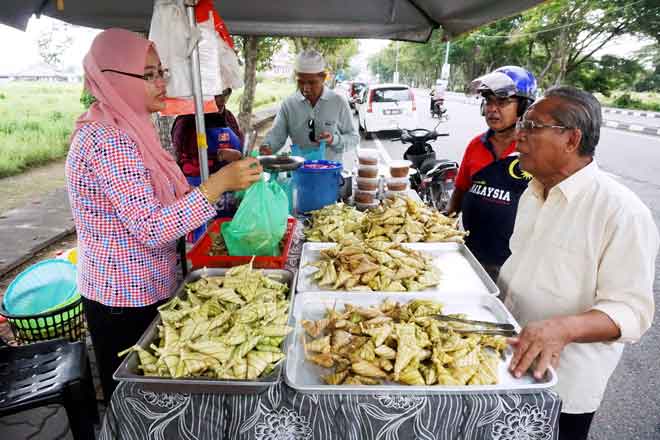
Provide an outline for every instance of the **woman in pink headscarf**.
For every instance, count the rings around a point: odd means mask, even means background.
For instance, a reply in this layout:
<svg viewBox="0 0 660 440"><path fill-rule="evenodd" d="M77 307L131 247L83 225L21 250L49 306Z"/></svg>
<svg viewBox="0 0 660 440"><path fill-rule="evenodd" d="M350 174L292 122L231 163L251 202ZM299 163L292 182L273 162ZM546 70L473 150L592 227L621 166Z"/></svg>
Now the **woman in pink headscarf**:
<svg viewBox="0 0 660 440"><path fill-rule="evenodd" d="M78 284L101 375L105 399L109 400L116 385L111 376L119 363L117 353L135 343L157 313L156 307L172 295L176 285L176 239L215 217L214 204L224 192L244 189L261 177L261 168L255 158L237 161L221 169L196 190L189 187L176 162L162 147L150 115L164 108L167 73L162 67L153 43L129 31L110 28L97 36L84 60L85 87L97 100L78 120L66 164L67 188L78 236Z"/></svg>

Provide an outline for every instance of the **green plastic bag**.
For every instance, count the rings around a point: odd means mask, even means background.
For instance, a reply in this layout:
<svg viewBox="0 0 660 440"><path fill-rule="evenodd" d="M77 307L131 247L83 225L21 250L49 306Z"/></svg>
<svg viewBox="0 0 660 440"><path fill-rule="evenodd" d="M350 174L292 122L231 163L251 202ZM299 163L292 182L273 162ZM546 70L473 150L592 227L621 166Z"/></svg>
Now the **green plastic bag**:
<svg viewBox="0 0 660 440"><path fill-rule="evenodd" d="M273 180L267 182L262 179L251 186L246 190L242 201L232 221L223 223L221 230L230 256L277 256L281 254L280 243L286 231L288 214L288 198L280 186Z"/></svg>

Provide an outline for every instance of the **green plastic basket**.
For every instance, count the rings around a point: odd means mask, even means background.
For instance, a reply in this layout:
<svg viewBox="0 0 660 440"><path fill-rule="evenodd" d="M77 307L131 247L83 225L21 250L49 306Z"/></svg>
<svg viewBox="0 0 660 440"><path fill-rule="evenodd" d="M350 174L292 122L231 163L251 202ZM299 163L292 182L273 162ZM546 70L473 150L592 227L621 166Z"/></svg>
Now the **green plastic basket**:
<svg viewBox="0 0 660 440"><path fill-rule="evenodd" d="M7 318L17 343L26 344L53 339L66 338L72 341L81 340L85 337L86 331L83 309L82 297L77 294L74 298L43 313L35 315L13 315L7 312L4 306L0 303L0 315Z"/></svg>

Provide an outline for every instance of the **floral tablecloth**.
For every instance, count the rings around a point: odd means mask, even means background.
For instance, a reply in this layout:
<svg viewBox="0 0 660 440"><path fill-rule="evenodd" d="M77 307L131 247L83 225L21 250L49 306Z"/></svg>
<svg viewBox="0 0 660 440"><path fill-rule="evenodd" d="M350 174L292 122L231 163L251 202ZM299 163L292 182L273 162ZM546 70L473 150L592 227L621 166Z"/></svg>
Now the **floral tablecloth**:
<svg viewBox="0 0 660 440"><path fill-rule="evenodd" d="M248 395L214 394L181 394L157 393L143 389L140 385L124 382L117 387L103 420L100 439L191 439L320 440L412 439L435 440L455 439L532 440L550 440L558 438L557 425L561 404L558 395L551 391L527 394L489 394L443 395L316 395L299 393L282 383L260 394ZM302 230L298 227L287 268L296 271L302 245Z"/></svg>

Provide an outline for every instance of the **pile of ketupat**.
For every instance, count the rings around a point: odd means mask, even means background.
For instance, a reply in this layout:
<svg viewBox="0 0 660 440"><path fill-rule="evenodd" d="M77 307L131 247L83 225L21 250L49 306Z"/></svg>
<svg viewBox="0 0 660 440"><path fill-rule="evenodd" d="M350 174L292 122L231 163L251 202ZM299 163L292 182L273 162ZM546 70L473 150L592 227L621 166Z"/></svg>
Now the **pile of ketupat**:
<svg viewBox="0 0 660 440"><path fill-rule="evenodd" d="M285 337L293 329L287 325L289 305L287 297L288 286L265 276L259 271L252 270L251 264L231 268L225 276L203 277L185 286L186 297L176 297L158 308L162 324L158 326L159 336L148 350L136 345L120 353L120 356L135 350L140 360L138 367L147 376L173 377L206 377L231 380L242 379L255 379L272 371L275 364L285 357L280 347Z"/></svg>
<svg viewBox="0 0 660 440"><path fill-rule="evenodd" d="M461 324L441 322L432 317L442 312L442 303L428 300L415 300L403 305L388 299L379 306L363 307L346 304L342 313L332 310L327 311L325 318L316 321L304 320L300 323L312 340L303 344L307 360L334 371L321 377L325 383L331 385L374 385L389 381L407 385L437 385L452 386L497 384L499 359L507 345L504 337L473 334L458 334L451 328L460 328Z"/></svg>
<svg viewBox="0 0 660 440"><path fill-rule="evenodd" d="M467 232L458 230L458 219L443 215L438 211L408 197L395 197L384 200L382 205L367 212L366 222L367 226L364 231L366 239L400 242L457 242L462 243Z"/></svg>
<svg viewBox="0 0 660 440"><path fill-rule="evenodd" d="M360 240L365 238L362 231L366 214L350 206L343 203L336 203L315 211L311 211L311 227L305 229L305 233L307 241L320 242L339 242L347 240L358 239Z"/></svg>
<svg viewBox="0 0 660 440"><path fill-rule="evenodd" d="M397 243L371 240L363 241L346 241L333 247L324 249L320 251L321 260L308 264L319 269L312 274L312 279L322 288L333 290L368 291L420 291L439 284L441 280L440 270L432 264L431 258L417 251L405 247Z"/></svg>
<svg viewBox="0 0 660 440"><path fill-rule="evenodd" d="M392 198L386 198L381 206L368 210L366 214L344 204L331 205L312 213L312 226L305 231L307 240L319 242L341 242L347 239L371 239L384 241L405 242L463 242L464 238L468 233L458 229L458 219L446 216L436 210L410 198L397 196Z"/></svg>

